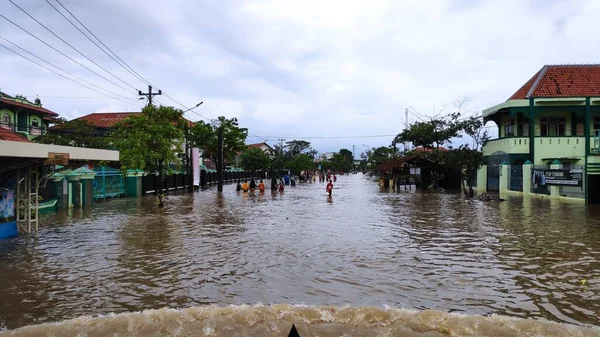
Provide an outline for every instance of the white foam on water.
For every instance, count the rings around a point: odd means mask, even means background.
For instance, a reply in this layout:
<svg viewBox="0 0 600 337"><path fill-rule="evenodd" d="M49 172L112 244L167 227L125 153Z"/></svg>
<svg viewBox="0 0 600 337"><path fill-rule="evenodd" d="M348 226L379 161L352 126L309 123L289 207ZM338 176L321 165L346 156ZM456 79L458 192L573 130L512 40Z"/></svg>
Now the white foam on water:
<svg viewBox="0 0 600 337"><path fill-rule="evenodd" d="M0 337L68 337L125 336L138 337L161 336L262 337L287 337L293 323L302 337L365 336L418 337L465 336L515 337L520 336L539 337L600 337L600 328L578 326L559 323L494 315L487 317L456 314L432 310L420 311L394 308L315 306L278 304L267 306L259 304L221 307L215 306L201 306L177 310L169 308L93 317L83 316L61 322L27 326L13 330L1 331Z"/></svg>

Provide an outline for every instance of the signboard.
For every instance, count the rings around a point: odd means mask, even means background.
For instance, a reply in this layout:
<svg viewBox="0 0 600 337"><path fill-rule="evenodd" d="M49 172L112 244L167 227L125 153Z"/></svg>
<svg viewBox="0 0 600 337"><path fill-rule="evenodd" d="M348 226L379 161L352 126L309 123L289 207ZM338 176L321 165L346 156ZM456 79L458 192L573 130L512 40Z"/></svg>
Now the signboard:
<svg viewBox="0 0 600 337"><path fill-rule="evenodd" d="M57 153L49 152L48 155L48 159L43 163L46 165L57 165L68 166L70 157L69 153Z"/></svg>
<svg viewBox="0 0 600 337"><path fill-rule="evenodd" d="M539 186L550 185L567 186L582 187L582 178L583 172L579 169L570 170L552 169L533 169L532 172L532 184Z"/></svg>
<svg viewBox="0 0 600 337"><path fill-rule="evenodd" d="M360 165L360 161L359 160L355 160L354 163L355 166L359 166Z"/></svg>

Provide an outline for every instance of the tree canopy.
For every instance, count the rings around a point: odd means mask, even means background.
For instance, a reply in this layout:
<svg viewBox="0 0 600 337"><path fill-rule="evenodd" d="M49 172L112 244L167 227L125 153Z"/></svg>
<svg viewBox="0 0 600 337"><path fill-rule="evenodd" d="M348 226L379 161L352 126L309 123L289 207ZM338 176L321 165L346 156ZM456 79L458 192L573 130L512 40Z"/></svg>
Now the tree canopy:
<svg viewBox="0 0 600 337"><path fill-rule="evenodd" d="M203 150L204 154L215 162L219 167L218 148L218 128L223 128L223 155L225 160L232 161L236 155L246 149L245 141L247 137L248 132L246 128L240 128L236 118L226 119L223 115L217 118L220 125L216 127L203 121L196 122L190 131L189 137L192 144L197 147Z"/></svg>
<svg viewBox="0 0 600 337"><path fill-rule="evenodd" d="M115 146L112 145L112 137L106 136L96 131L95 126L85 120L76 119L68 122L65 118L57 118L52 122L59 127L49 130L47 133L35 138L34 142L45 144L49 144L69 146L80 147L103 149L111 149Z"/></svg>
<svg viewBox="0 0 600 337"><path fill-rule="evenodd" d="M182 111L173 107L148 105L144 108L140 114L133 114L126 119L118 123L113 133L114 144L120 152L120 161L123 169L139 169L147 171L157 171L161 179L168 175L169 171L180 167L181 162L178 156L182 151L184 139L184 121Z"/></svg>
<svg viewBox="0 0 600 337"><path fill-rule="evenodd" d="M266 152L261 149L257 147L253 147L245 150L240 156L241 166L244 170L246 170L254 172L258 170L262 170L270 168L271 163L271 158Z"/></svg>

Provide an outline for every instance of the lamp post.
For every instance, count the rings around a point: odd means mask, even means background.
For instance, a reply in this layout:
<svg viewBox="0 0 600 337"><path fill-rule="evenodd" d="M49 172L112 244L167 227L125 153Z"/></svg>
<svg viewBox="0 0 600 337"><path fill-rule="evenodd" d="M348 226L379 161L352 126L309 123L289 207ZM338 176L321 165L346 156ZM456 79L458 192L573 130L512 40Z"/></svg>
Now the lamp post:
<svg viewBox="0 0 600 337"><path fill-rule="evenodd" d="M217 189L219 193L223 191L223 166L224 157L223 148L224 144L223 129L223 125L220 119L216 119L211 121L213 128L217 130L218 148L217 159L218 157L217 164Z"/></svg>

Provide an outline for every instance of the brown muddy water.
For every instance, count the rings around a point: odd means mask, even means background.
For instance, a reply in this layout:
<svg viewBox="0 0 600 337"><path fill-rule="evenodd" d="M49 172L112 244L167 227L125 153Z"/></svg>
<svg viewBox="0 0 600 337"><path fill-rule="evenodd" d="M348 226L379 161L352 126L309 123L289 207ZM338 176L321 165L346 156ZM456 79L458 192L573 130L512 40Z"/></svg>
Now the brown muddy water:
<svg viewBox="0 0 600 337"><path fill-rule="evenodd" d="M391 193L380 190L376 183L363 175L340 176L332 200L327 199L323 183L301 184L280 194L238 194L228 185L222 198L211 189L188 195L169 195L166 208L157 211L152 198L114 200L89 208L44 217L45 226L37 235L0 241L0 326L8 330L0 335L17 336L286 336L293 322L304 336L600 336L600 210L579 204L517 198L502 202L464 201L459 194Z"/></svg>

